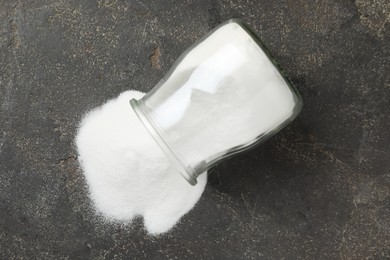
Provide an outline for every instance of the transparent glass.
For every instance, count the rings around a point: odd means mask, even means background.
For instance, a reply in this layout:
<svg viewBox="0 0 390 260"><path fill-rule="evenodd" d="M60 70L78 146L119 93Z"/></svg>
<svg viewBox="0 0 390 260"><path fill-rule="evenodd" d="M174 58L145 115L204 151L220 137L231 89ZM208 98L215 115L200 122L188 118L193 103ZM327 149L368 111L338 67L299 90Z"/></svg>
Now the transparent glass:
<svg viewBox="0 0 390 260"><path fill-rule="evenodd" d="M197 176L204 172L222 159L253 146L275 133L295 118L302 108L302 102L300 96L288 81L282 75L261 43L248 28L239 21L234 19L223 23L205 36L182 54L168 73L158 84L140 100L131 100L130 102L135 112L153 137L180 172L190 184L195 185Z"/></svg>

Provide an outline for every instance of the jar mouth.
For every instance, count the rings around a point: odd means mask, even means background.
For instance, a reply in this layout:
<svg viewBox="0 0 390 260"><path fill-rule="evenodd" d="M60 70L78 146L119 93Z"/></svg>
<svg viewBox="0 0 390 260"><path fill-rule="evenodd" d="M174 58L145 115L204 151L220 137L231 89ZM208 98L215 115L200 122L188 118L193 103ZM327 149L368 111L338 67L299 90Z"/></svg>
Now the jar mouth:
<svg viewBox="0 0 390 260"><path fill-rule="evenodd" d="M148 115L145 109L142 99L138 100L134 99L130 99L130 104L133 110L142 123L154 140L162 150L175 168L187 181L189 183L194 186L198 183L196 179L197 175L193 170L186 167L174 152L167 142L166 142L162 136L163 135L161 131L158 131L158 127L156 126Z"/></svg>

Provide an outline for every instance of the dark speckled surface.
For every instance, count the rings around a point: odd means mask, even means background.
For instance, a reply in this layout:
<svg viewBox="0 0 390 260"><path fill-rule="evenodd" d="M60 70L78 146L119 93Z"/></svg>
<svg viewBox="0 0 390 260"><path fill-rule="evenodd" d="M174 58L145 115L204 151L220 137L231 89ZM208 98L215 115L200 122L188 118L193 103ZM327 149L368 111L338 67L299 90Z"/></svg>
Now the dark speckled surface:
<svg viewBox="0 0 390 260"><path fill-rule="evenodd" d="M14 1L0 0L0 249L0 259L299 259L386 259L390 257L390 22L390 4L389 0L321 1L304 0L266 1L225 0L199 1L102 0L80 1ZM302 95L305 105L301 114L292 124L261 146L226 161L211 170L208 185L199 203L171 232L159 237L148 237L142 227L142 220L136 220L133 225L107 224L95 215L88 196L85 181L79 169L73 141L77 125L85 112L128 89L149 91L167 71L176 57L196 40L220 22L233 17L242 19L253 28L266 44L275 58L288 73Z"/></svg>

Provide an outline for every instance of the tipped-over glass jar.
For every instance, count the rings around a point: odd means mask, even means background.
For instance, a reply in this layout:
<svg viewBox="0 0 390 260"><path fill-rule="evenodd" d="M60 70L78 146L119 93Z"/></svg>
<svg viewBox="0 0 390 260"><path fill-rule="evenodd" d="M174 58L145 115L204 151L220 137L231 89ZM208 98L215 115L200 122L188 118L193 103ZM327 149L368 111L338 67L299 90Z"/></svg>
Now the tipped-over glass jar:
<svg viewBox="0 0 390 260"><path fill-rule="evenodd" d="M234 19L223 23L197 42L182 54L164 78L149 92L142 99L130 101L132 107L142 122L173 164L190 184L195 185L197 177L219 161L231 155L242 151L264 140L282 128L294 119L301 110L302 104L300 96L288 81L282 75L268 54L263 45L249 29L239 21Z"/></svg>

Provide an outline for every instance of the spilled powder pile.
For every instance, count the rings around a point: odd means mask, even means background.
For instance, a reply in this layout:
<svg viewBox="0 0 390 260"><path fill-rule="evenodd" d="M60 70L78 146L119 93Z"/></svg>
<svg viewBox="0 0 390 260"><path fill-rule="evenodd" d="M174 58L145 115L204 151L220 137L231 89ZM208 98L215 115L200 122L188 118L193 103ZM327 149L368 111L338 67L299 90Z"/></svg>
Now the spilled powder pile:
<svg viewBox="0 0 390 260"><path fill-rule="evenodd" d="M151 234L158 234L170 230L184 214L191 210L200 197L205 187L207 180L207 174L203 174L197 178L198 182L197 186L192 186L177 172L173 169L166 157L139 120L129 104L129 100L133 98L140 99L145 94L135 91L128 91L123 93L117 98L88 113L82 121L76 139L76 143L80 160L89 188L91 197L98 212L110 220L130 221L137 216L143 216L146 229Z"/></svg>

